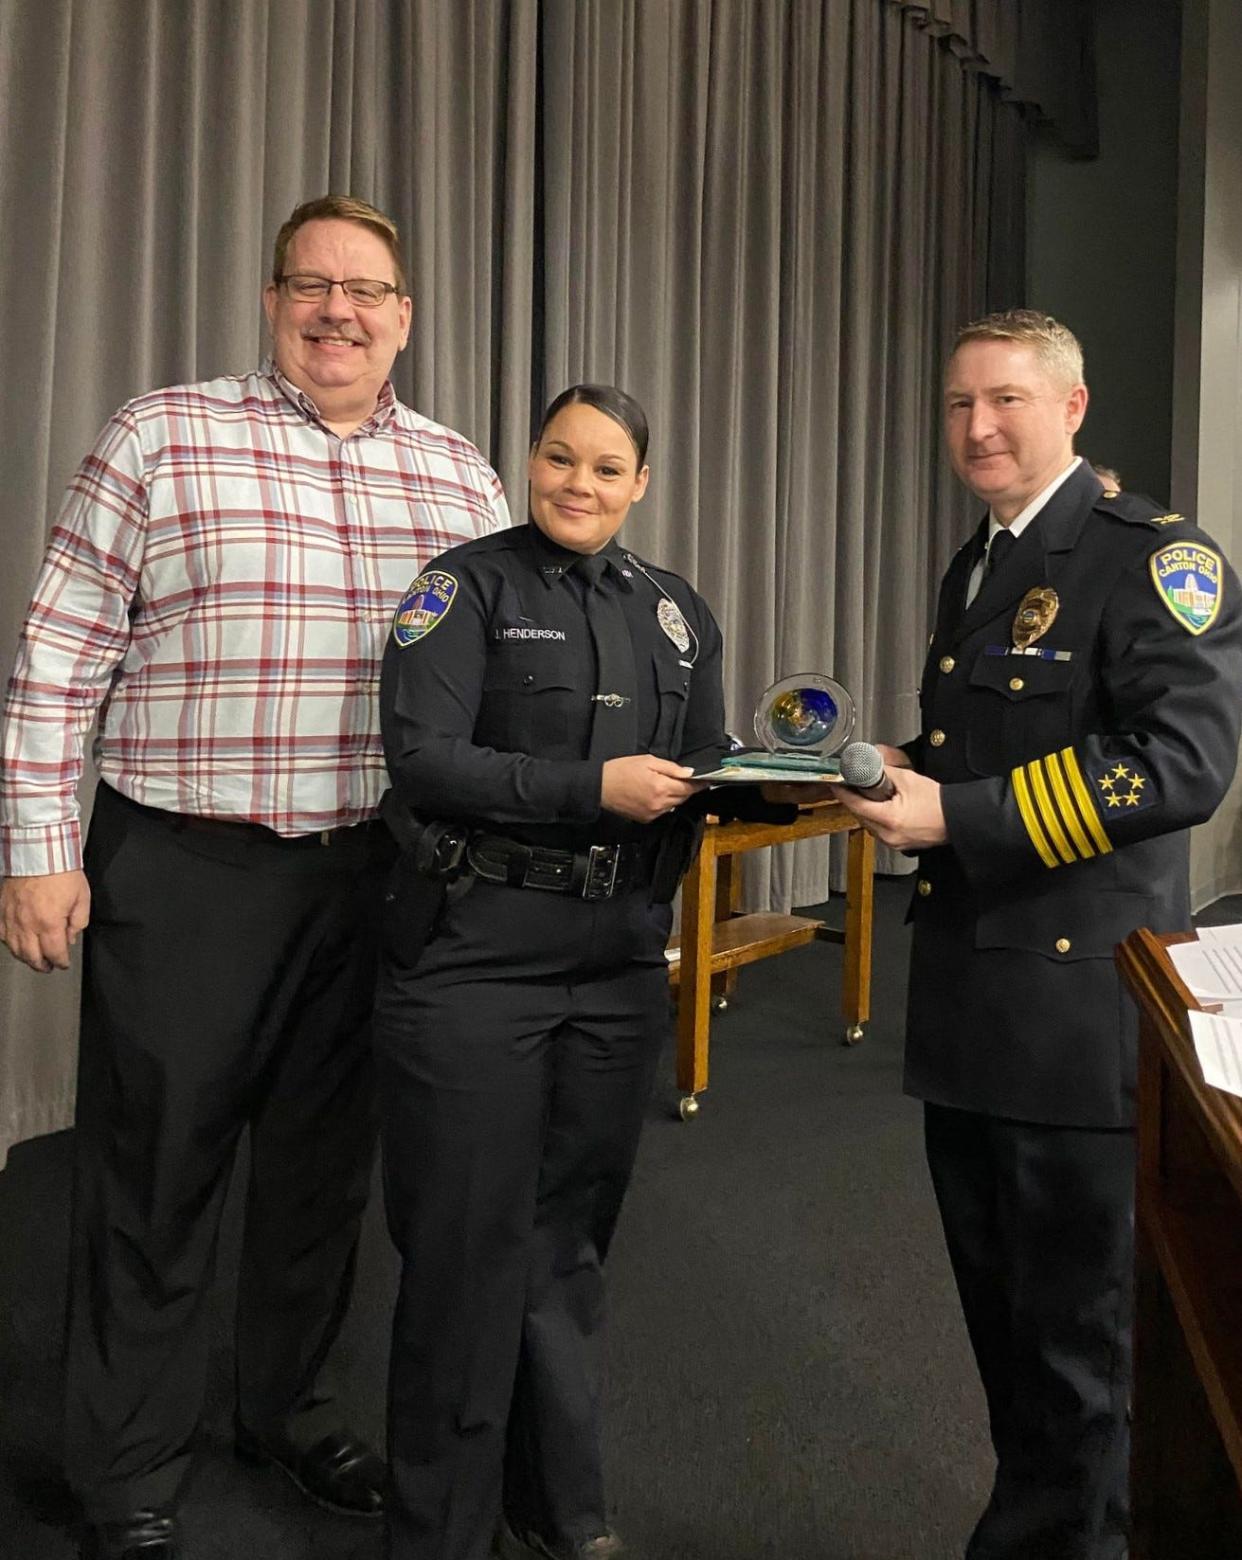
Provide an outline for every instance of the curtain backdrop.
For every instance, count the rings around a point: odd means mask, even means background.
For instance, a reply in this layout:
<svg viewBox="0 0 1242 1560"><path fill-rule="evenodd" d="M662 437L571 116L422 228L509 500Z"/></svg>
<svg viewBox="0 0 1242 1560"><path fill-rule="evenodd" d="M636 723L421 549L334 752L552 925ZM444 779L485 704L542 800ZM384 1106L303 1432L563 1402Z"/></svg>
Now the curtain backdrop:
<svg viewBox="0 0 1242 1560"><path fill-rule="evenodd" d="M1069 152L1093 157L1099 149L1091 0L974 0L888 0L906 10L914 21L935 37L944 39L965 65L995 79L1005 100L1019 105L1034 119L1049 126Z"/></svg>
<svg viewBox="0 0 1242 1560"><path fill-rule="evenodd" d="M411 346L393 373L399 395L474 439L496 463L520 514L530 423L544 397L582 376L617 381L638 395L651 413L653 485L626 532L635 549L686 573L713 603L726 633L729 715L745 733L756 694L777 675L828 669L856 693L862 735L902 738L916 728L915 690L934 582L970 522L937 440L939 360L956 324L986 306L1022 302L1023 118L1055 111L1054 96L1024 89L1027 45L1040 44L1042 82L1067 37L1035 34L1030 18L1064 9L1023 0L1019 31L1005 21L1014 0L908 7L891 0L177 0L0 0L0 278L6 478L1 497L0 661L8 662L63 484L111 410L149 387L249 368L264 352L259 292L277 226L301 198L346 189L392 212L408 239L415 315ZM0 1147L71 1121L77 977L34 975L9 962L0 969ZM822 846L772 853L747 883L751 901L811 903L828 891L828 854Z"/></svg>

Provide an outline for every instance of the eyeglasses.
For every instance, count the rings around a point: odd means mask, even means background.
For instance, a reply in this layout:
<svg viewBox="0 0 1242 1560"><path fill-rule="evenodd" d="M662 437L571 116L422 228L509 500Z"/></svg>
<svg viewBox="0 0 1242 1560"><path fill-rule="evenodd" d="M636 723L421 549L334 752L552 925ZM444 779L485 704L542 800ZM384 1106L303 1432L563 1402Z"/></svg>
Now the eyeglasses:
<svg viewBox="0 0 1242 1560"><path fill-rule="evenodd" d="M319 301L328 297L334 287L339 286L347 299L358 306L372 308L380 306L390 294L397 294L398 288L394 285L383 281L363 278L353 278L334 280L311 274L281 275L277 280L286 287L291 296L300 301Z"/></svg>

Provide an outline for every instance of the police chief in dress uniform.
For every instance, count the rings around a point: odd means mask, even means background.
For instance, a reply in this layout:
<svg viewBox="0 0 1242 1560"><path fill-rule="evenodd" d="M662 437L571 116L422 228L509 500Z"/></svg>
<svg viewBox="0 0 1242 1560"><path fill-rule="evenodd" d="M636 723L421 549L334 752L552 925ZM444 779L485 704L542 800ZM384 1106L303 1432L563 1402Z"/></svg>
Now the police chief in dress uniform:
<svg viewBox="0 0 1242 1560"><path fill-rule="evenodd" d="M609 387L575 386L552 402L530 454L530 523L446 552L415 580L395 617L382 675L382 727L393 789L389 813L406 848L395 882L377 1012L388 1221L403 1260L391 1355L389 1555L404 1560L477 1560L494 1546L508 1560L604 1558L623 1548L608 1524L601 1466L602 1268L629 1177L671 1006L665 949L673 893L690 855L692 766L713 767L728 744L723 725L720 633L706 604L686 582L621 548L613 537L647 485L645 416L631 397Z"/></svg>
<svg viewBox="0 0 1242 1560"><path fill-rule="evenodd" d="M1209 537L1188 521L1136 496L1106 490L1071 446L1086 409L1081 350L1072 334L1050 317L1017 310L980 321L961 332L945 378L947 441L956 472L991 511L946 572L921 688L922 734L902 749L883 748L897 794L885 804L841 796L885 844L917 851L905 1088L925 1102L926 1152L971 1341L984 1386L997 1465L993 1493L967 1548L968 1560L1117 1560L1126 1553L1134 1157L1133 1136L1137 1019L1114 972L1113 947L1139 925L1162 933L1190 929L1187 828L1211 816L1233 775L1242 709L1242 599L1237 578Z"/></svg>

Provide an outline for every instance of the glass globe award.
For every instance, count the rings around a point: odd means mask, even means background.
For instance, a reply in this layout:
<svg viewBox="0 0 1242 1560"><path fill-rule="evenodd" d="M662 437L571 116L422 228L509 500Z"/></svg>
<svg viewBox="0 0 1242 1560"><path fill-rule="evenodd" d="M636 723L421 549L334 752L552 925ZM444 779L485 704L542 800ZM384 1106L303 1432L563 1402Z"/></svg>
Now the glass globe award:
<svg viewBox="0 0 1242 1560"><path fill-rule="evenodd" d="M760 744L776 761L799 760L793 767L819 768L849 741L855 723L855 707L852 697L840 683L825 674L805 673L785 678L768 688L757 704L754 717L754 728Z"/></svg>
<svg viewBox="0 0 1242 1560"><path fill-rule="evenodd" d="M855 725L855 704L849 692L833 678L821 673L803 673L782 679L767 689L754 708L754 728L760 747L729 752L718 768L698 777L714 782L739 781L836 781L839 777L837 754L849 741Z"/></svg>

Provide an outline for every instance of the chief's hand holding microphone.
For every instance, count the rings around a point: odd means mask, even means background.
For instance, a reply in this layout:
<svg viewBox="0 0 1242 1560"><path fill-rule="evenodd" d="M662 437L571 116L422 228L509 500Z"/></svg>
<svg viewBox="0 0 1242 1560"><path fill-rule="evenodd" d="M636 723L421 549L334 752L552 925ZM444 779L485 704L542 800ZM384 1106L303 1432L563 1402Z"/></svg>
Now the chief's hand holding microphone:
<svg viewBox="0 0 1242 1560"><path fill-rule="evenodd" d="M876 747L868 743L859 741L846 746L840 754L839 767L842 785L868 800L878 802L888 802L896 793L896 787L886 772L882 756Z"/></svg>

